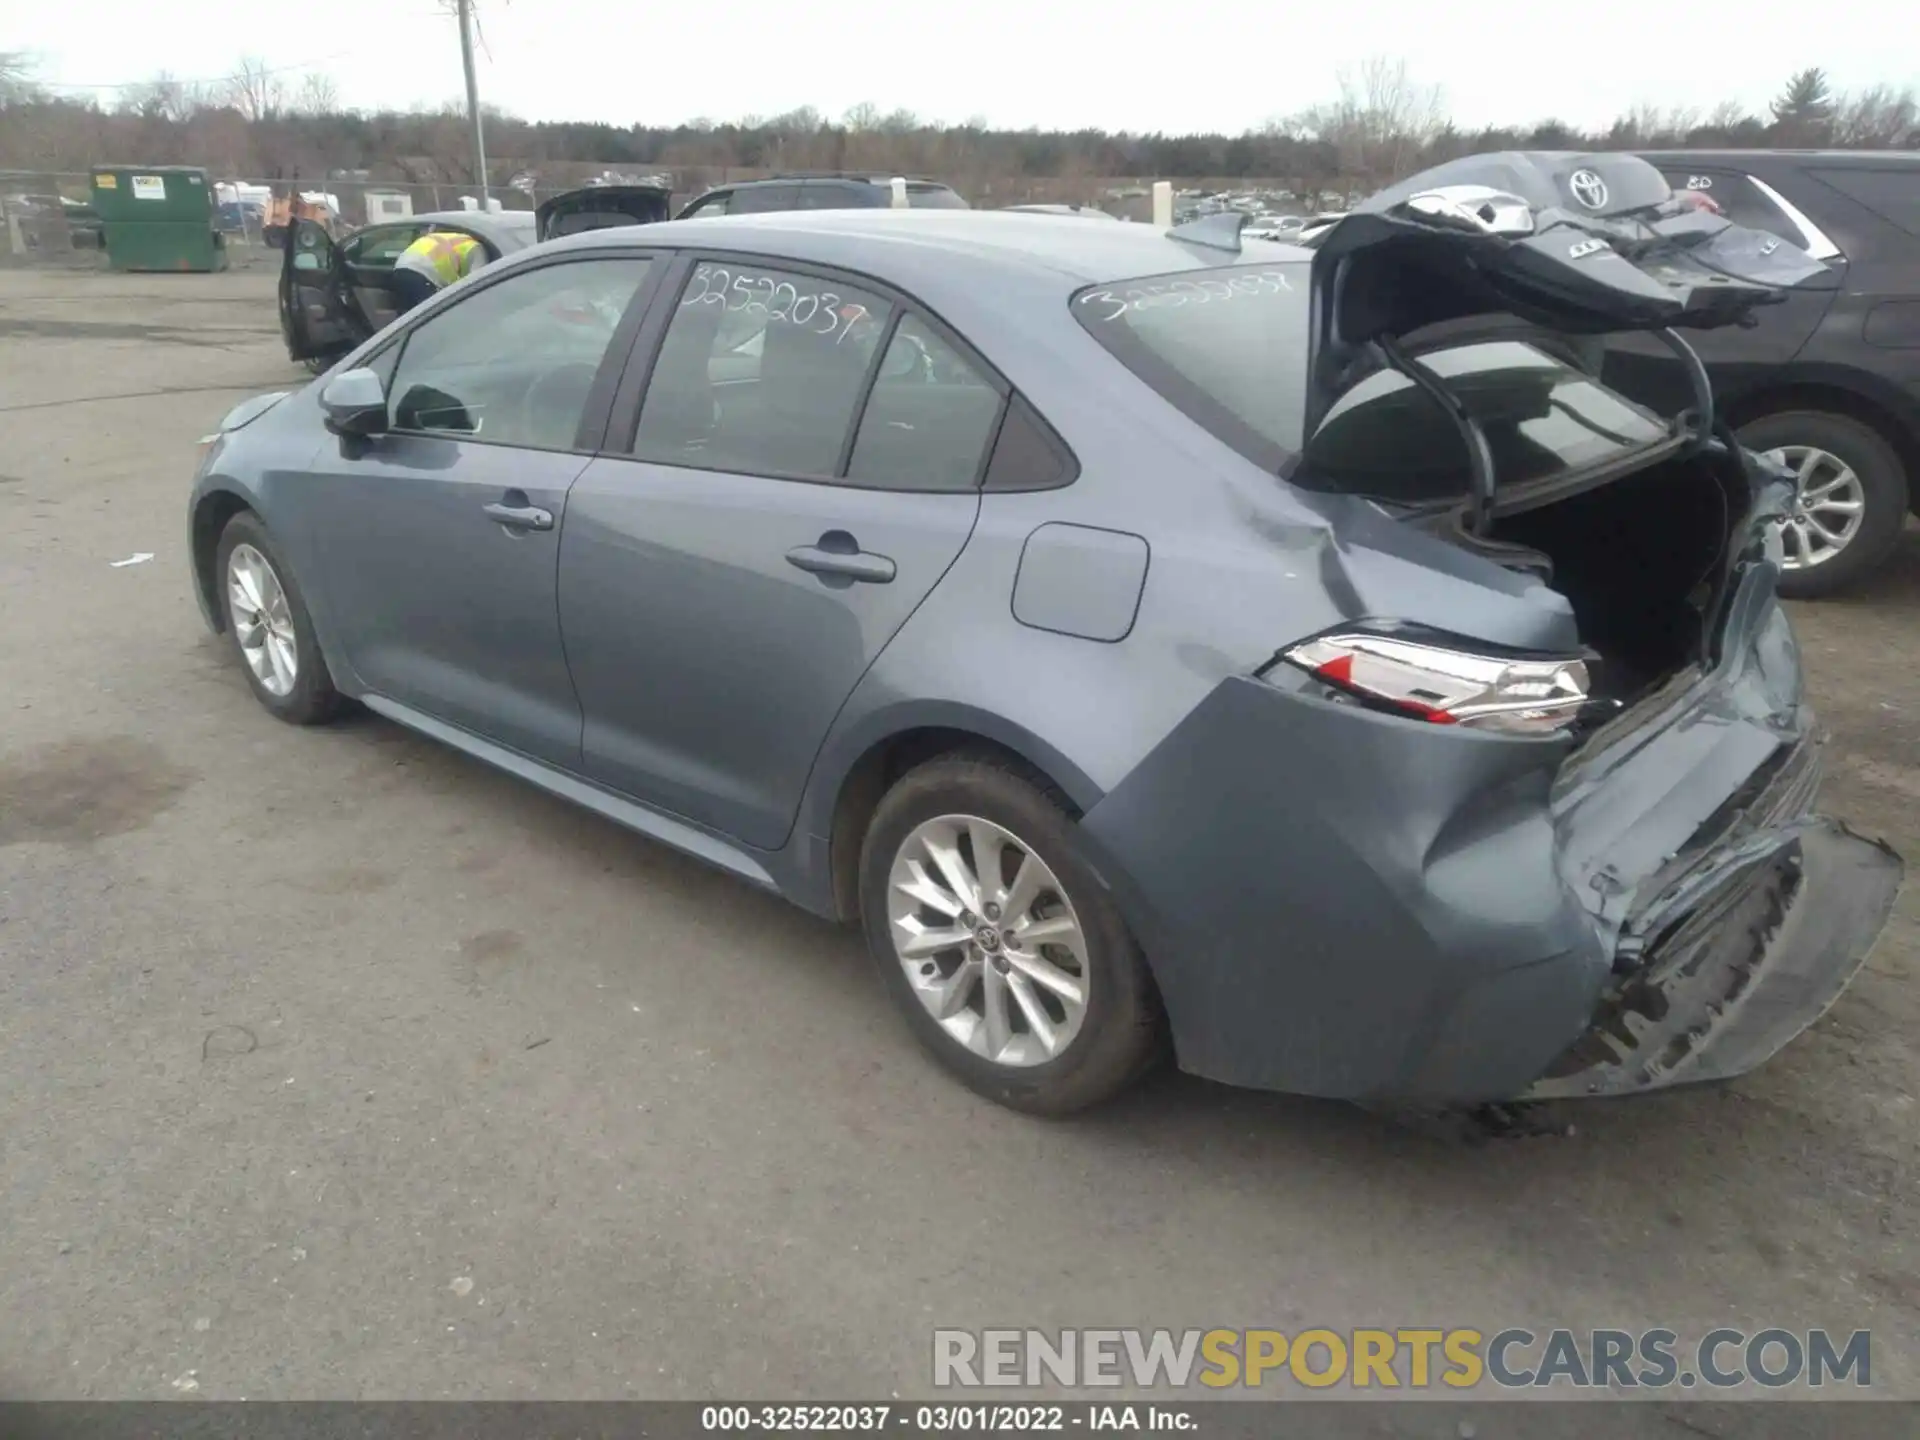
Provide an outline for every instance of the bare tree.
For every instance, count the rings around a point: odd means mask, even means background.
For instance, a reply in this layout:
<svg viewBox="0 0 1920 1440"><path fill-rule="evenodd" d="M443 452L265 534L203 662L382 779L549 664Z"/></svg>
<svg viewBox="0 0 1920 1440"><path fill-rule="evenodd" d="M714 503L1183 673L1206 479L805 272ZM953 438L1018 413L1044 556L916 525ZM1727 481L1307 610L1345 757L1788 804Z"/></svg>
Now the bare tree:
<svg viewBox="0 0 1920 1440"><path fill-rule="evenodd" d="M249 122L270 118L281 110L284 97L284 88L278 76L259 58L247 57L242 59L237 69L225 82L225 99Z"/></svg>
<svg viewBox="0 0 1920 1440"><path fill-rule="evenodd" d="M1721 102L1710 111L1705 123L1709 128L1729 132L1734 131L1751 122L1751 118L1744 107L1740 102L1730 100Z"/></svg>
<svg viewBox="0 0 1920 1440"><path fill-rule="evenodd" d="M1920 114L1913 89L1881 85L1839 97L1834 105L1831 123L1832 143L1849 148L1888 148L1909 145L1920 126Z"/></svg>
<svg viewBox="0 0 1920 1440"><path fill-rule="evenodd" d="M1405 61L1376 57L1365 62L1357 72L1343 70L1338 77L1339 99L1278 122L1268 130L1300 140L1330 143L1337 152L1341 171L1371 189L1409 172L1431 141L1441 133L1445 120L1440 88L1416 84Z"/></svg>
<svg viewBox="0 0 1920 1440"><path fill-rule="evenodd" d="M116 109L121 113L137 115L144 119L184 124L209 103L204 86L194 82L182 82L163 69L150 81L123 90Z"/></svg>
<svg viewBox="0 0 1920 1440"><path fill-rule="evenodd" d="M1689 107L1677 107L1665 110L1652 104L1640 103L1632 107L1626 115L1615 121L1608 131L1608 142L1624 148L1679 142L1699 124L1698 111Z"/></svg>
<svg viewBox="0 0 1920 1440"><path fill-rule="evenodd" d="M316 71L303 74L294 90L288 108L294 113L312 115L333 115L341 112L338 87L329 75Z"/></svg>
<svg viewBox="0 0 1920 1440"><path fill-rule="evenodd" d="M29 53L22 51L0 51L0 106L23 104L41 97L40 87L32 80L37 63Z"/></svg>

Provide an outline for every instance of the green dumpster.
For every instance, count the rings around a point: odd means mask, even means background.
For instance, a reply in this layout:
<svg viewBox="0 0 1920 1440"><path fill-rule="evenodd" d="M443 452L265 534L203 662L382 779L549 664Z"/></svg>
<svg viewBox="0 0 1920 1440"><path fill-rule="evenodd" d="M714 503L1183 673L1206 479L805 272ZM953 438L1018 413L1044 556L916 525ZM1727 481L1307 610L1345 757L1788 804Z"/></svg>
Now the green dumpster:
<svg viewBox="0 0 1920 1440"><path fill-rule="evenodd" d="M214 194L205 169L176 166L102 167L92 170L92 203L101 220L110 267L116 271L217 271L228 267L223 238L216 230Z"/></svg>

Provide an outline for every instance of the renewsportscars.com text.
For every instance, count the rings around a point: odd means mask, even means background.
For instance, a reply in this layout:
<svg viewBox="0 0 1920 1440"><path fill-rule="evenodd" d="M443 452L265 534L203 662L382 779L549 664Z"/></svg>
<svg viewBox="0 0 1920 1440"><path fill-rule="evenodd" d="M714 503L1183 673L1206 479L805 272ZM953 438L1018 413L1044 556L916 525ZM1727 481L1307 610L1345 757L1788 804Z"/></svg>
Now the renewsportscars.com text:
<svg viewBox="0 0 1920 1440"><path fill-rule="evenodd" d="M937 1388L1129 1386L1138 1389L1279 1389L1285 1387L1393 1390L1468 1389L1486 1385L1512 1389L1728 1389L1745 1385L1868 1388L1871 1384L1871 1332L1715 1329L1688 1341L1672 1330L1482 1330L1463 1328L1311 1328L1289 1333L1276 1330L939 1330L934 1333L932 1382Z"/></svg>

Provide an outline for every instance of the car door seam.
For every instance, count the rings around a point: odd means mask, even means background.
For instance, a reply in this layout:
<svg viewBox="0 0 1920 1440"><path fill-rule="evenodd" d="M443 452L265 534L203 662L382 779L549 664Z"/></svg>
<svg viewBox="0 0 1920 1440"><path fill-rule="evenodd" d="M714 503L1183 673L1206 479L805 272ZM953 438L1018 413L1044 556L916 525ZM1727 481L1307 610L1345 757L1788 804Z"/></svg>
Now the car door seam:
<svg viewBox="0 0 1920 1440"><path fill-rule="evenodd" d="M821 757L826 751L853 696L858 693L868 676L898 637L939 589L966 551L977 529L984 502L984 492L974 490L975 510L966 533L947 564L876 650L837 705L822 734L797 794L787 830L778 845L770 848L776 851L784 850L793 843L796 830L818 772Z"/></svg>

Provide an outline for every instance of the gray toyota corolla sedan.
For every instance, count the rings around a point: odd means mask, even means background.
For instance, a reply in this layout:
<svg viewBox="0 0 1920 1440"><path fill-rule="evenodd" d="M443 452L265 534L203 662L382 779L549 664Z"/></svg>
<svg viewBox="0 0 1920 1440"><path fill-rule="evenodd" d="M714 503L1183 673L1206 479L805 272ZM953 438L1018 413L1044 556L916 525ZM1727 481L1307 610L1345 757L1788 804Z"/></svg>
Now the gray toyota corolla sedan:
<svg viewBox="0 0 1920 1440"><path fill-rule="evenodd" d="M1685 359L1684 329L1734 323L1786 286L1831 283L1823 267L1776 239L1678 205L1654 170L1625 156L1483 156L1333 230L1312 252L1240 238L1232 215L1172 230L971 211L818 212L607 229L508 256L377 335L304 390L243 403L206 444L188 519L200 604L271 714L320 723L347 698L865 933L887 987L925 1047L970 1086L1008 1105L1058 1114L1110 1097L1168 1050L1184 1069L1231 1083L1402 1106L1626 1093L1744 1073L1790 1042L1845 988L1886 919L1902 874L1897 856L1812 813L1820 749L1774 577L1792 480L1732 445L1696 363L1695 405L1671 418L1626 403L1592 378L1592 336L1656 331Z"/></svg>

